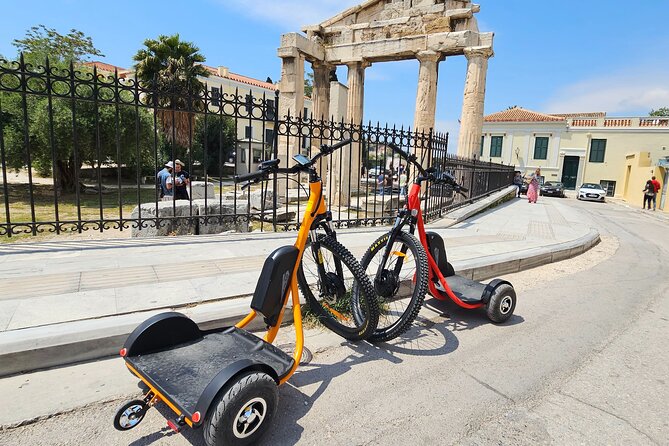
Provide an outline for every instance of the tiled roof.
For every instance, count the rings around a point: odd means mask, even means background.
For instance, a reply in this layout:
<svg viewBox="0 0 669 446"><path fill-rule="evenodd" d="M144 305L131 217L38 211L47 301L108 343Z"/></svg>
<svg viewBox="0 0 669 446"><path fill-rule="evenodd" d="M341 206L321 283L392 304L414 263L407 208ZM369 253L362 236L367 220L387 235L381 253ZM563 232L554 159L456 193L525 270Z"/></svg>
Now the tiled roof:
<svg viewBox="0 0 669 446"><path fill-rule="evenodd" d="M551 115L566 118L599 118L606 117L606 112L588 112L584 113L554 113Z"/></svg>
<svg viewBox="0 0 669 446"><path fill-rule="evenodd" d="M277 88L274 84L262 81L249 77L229 72L227 76L220 76L217 69L209 66L203 65L210 73L216 76L223 77L231 80L250 85L271 90L275 90Z"/></svg>
<svg viewBox="0 0 669 446"><path fill-rule="evenodd" d="M98 71L114 72L117 69L119 73L127 70L121 67L116 66L106 63L98 61L92 61L90 62L84 62L82 65L93 68L96 67Z"/></svg>
<svg viewBox="0 0 669 446"><path fill-rule="evenodd" d="M485 122L564 122L566 118L553 115L545 114L524 109L520 107L515 107L483 117Z"/></svg>

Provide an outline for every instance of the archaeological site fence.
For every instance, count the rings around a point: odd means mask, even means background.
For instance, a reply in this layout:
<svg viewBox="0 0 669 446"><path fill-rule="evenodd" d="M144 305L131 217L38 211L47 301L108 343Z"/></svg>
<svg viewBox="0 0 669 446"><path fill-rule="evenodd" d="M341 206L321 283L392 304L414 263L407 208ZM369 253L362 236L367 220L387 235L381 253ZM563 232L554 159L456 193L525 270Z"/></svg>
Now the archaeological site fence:
<svg viewBox="0 0 669 446"><path fill-rule="evenodd" d="M168 84L159 79L141 83L130 76L70 65L31 64L22 57L16 61L0 60L0 154L2 182L0 189L0 236L7 237L30 234L116 230L131 231L134 236L219 233L228 230L295 230L307 199L307 177L280 177L245 188L233 181L234 175L256 170L260 161L279 157L283 166L295 153L314 154L320 145L351 139L350 145L321 161L319 171L324 180L327 202L336 224L341 227L381 225L392 222L397 209L404 205L406 186L416 173L386 146L392 143L417 156L424 167L433 166L454 174L470 191L465 199L444 186L425 189L423 209L427 220L434 220L448 210L487 195L512 183L514 167L455 157L447 152L449 135L377 124L322 120L302 114L278 116L278 92L259 96L209 87L206 82L183 85ZM181 160L191 179L187 186L188 199L162 199L156 177L167 161ZM174 182L180 173L171 171Z"/></svg>

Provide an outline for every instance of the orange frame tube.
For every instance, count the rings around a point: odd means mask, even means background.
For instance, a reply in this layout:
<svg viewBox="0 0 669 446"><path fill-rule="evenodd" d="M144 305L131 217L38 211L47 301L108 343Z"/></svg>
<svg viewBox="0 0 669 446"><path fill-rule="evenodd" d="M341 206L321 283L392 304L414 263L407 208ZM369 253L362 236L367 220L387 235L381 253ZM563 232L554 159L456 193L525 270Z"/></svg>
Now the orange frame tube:
<svg viewBox="0 0 669 446"><path fill-rule="evenodd" d="M281 311L276 325L270 327L264 336L264 340L269 343L273 343L278 333L288 301L288 297L292 294L293 315L296 337L296 345L293 353L294 363L290 371L280 380L279 385L283 384L290 378L297 368L301 359L304 345L304 337L301 310L297 280L297 271L303 255L311 226L316 217L325 213L326 209L325 200L322 194L322 180L314 182L310 182L309 186L310 190L310 195L306 206L298 235L294 245L299 251L298 256L288 289L285 295ZM257 315L256 310L251 310L247 316L235 325L238 328L242 328L249 324Z"/></svg>

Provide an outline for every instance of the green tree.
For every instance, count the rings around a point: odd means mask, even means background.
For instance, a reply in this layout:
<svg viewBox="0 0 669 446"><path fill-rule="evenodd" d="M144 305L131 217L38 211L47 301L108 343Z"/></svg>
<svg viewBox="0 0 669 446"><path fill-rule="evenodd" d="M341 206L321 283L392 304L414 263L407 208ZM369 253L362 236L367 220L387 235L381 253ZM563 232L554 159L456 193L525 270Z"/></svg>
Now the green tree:
<svg viewBox="0 0 669 446"><path fill-rule="evenodd" d="M68 34L63 35L53 29L40 24L32 27L26 32L26 36L22 39L15 39L12 44L18 48L19 52L24 53L27 57L34 58L36 62L43 63L47 57L50 58L52 64L71 61L80 62L88 60L89 56L104 56L94 45L91 37L87 36L82 32L72 28Z"/></svg>
<svg viewBox="0 0 669 446"><path fill-rule="evenodd" d="M654 108L649 114L649 116L660 116L664 117L665 116L669 116L669 107L662 107L656 110Z"/></svg>
<svg viewBox="0 0 669 446"><path fill-rule="evenodd" d="M195 135L193 146L193 159L199 161L209 174L222 175L222 167L234 151L236 142L236 134L234 121L231 118L218 115L209 116L206 121L206 130L204 116L201 115L196 118Z"/></svg>
<svg viewBox="0 0 669 446"><path fill-rule="evenodd" d="M118 92L121 101L117 105L114 96L115 82L101 76L94 78L91 70L79 64L87 55L101 55L90 39L75 29L65 36L41 26L29 29L25 38L13 42L19 49L28 52L18 57L20 68L34 72L26 82L27 91L40 94L21 94L20 76L6 76L0 96L1 121L8 167L19 169L29 164L41 174L54 176L58 192L75 190L77 174L84 163L94 166L114 164L143 168L150 163L154 133L151 114L144 108L134 110L132 93L125 91ZM74 82L77 99L72 100L70 82ZM48 51L53 51L53 57L41 59ZM6 64L6 70L16 70L16 65Z"/></svg>
<svg viewBox="0 0 669 446"><path fill-rule="evenodd" d="M314 73L313 74L313 71L307 73L307 77L304 80L304 95L309 98L312 98L313 90Z"/></svg>
<svg viewBox="0 0 669 446"><path fill-rule="evenodd" d="M140 49L133 58L135 65L137 79L149 88L150 92L146 98L149 104L156 108L162 131L167 140L181 147L187 147L192 140L195 123L195 112L202 110L204 106L202 101L203 85L198 78L206 77L210 74L202 64L206 58L199 52L199 48L192 43L180 40L179 33L169 36L161 35L156 39L147 39L144 43L145 48Z"/></svg>

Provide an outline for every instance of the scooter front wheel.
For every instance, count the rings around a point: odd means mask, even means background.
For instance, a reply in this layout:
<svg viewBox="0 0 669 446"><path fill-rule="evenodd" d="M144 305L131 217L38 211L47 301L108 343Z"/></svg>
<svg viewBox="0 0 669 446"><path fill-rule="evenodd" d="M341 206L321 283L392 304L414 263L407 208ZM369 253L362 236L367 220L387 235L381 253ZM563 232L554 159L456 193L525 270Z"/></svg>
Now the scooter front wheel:
<svg viewBox="0 0 669 446"><path fill-rule="evenodd" d="M208 446L256 444L260 438L270 426L278 405L278 390L276 382L268 374L261 372L251 372L242 375L230 384L214 401L206 417L203 433L205 442Z"/></svg>
<svg viewBox="0 0 669 446"><path fill-rule="evenodd" d="M145 402L141 400L134 400L127 402L120 407L115 414L113 422L114 428L120 431L124 431L129 430L137 426L143 419L148 408Z"/></svg>
<svg viewBox="0 0 669 446"><path fill-rule="evenodd" d="M514 311L516 304L516 294L514 289L511 285L504 283L497 287L494 291L486 307L486 314L491 321L495 323L503 323L511 317Z"/></svg>

